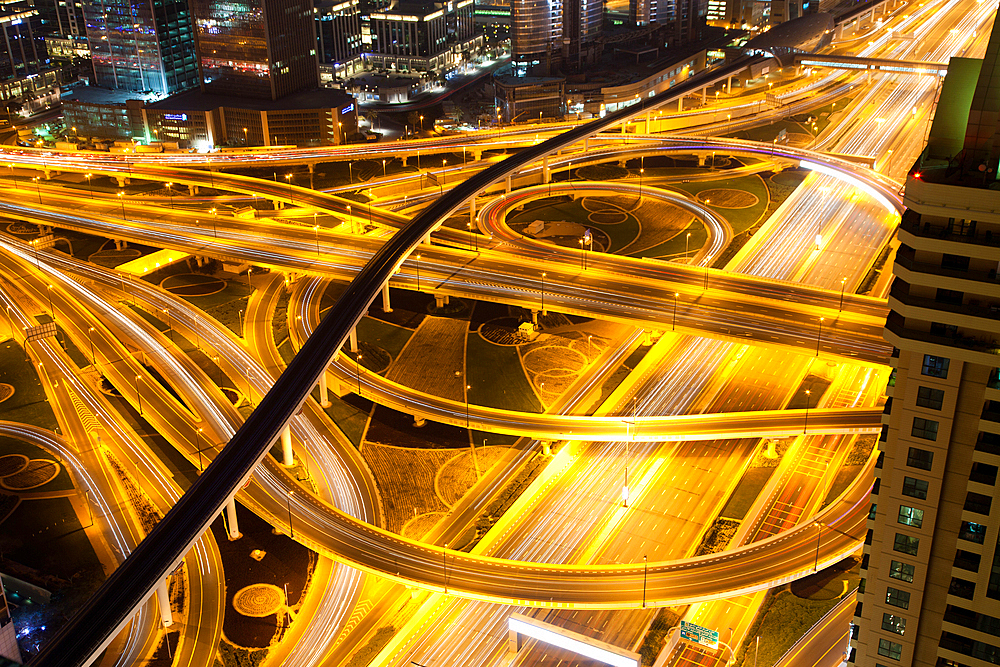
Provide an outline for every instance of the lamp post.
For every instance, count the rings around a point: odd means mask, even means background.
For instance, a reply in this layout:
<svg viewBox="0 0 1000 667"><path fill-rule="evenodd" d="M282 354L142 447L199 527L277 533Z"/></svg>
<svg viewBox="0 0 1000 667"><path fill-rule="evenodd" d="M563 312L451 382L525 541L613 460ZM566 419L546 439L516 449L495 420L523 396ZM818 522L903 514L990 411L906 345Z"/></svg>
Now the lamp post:
<svg viewBox="0 0 1000 667"><path fill-rule="evenodd" d="M466 390L465 394L466 402L467 429L467 430L471 430L470 427L470 415L469 398L468 393L471 388L471 386L467 384L465 388Z"/></svg>
<svg viewBox="0 0 1000 667"><path fill-rule="evenodd" d="M384 159L382 160L383 172L383 177L385 180L386 176L386 160Z"/></svg>
<svg viewBox="0 0 1000 667"><path fill-rule="evenodd" d="M818 572L818 559L820 546L820 542L822 531L822 525L824 525L817 520L814 524L817 528L817 540L815 556L814 565L814 572Z"/></svg>
<svg viewBox="0 0 1000 667"><path fill-rule="evenodd" d="M648 572L648 563L647 556L645 555L643 556L644 564L643 589L643 602L642 607L645 608L646 606L646 591Z"/></svg>
<svg viewBox="0 0 1000 667"><path fill-rule="evenodd" d="M579 239L579 243L581 247L581 268L586 271L586 260L585 249L584 245L585 241L584 238Z"/></svg>
<svg viewBox="0 0 1000 667"><path fill-rule="evenodd" d="M691 234L689 231L686 235L685 250L685 257L686 261L690 262L689 253L689 243Z"/></svg>
<svg viewBox="0 0 1000 667"><path fill-rule="evenodd" d="M213 234L217 239L217 208L213 208L209 210L213 215Z"/></svg>
<svg viewBox="0 0 1000 667"><path fill-rule="evenodd" d="M817 358L820 352L820 348L822 329L822 325L826 318L822 317L818 321L817 343L816 354Z"/></svg>
<svg viewBox="0 0 1000 667"><path fill-rule="evenodd" d="M805 393L806 397L805 410L805 414L803 434L805 435L807 431L808 418L808 414L811 391L807 389L804 393Z"/></svg>
<svg viewBox="0 0 1000 667"><path fill-rule="evenodd" d="M448 545L449 544L445 543L442 550L443 574L444 593L447 594L447 559L446 561ZM421 119L423 118L421 115Z"/></svg>
<svg viewBox="0 0 1000 667"><path fill-rule="evenodd" d="M289 535L290 539L294 539L294 532L292 520L291 505L291 498L294 494L294 491L289 491L288 495L286 496L286 500L288 512L289 531Z"/></svg>
<svg viewBox="0 0 1000 667"><path fill-rule="evenodd" d="M356 357L356 370L358 386L358 392L359 398L361 395L360 367L360 362L362 358L362 354L359 350Z"/></svg>
<svg viewBox="0 0 1000 667"><path fill-rule="evenodd" d="M672 330L676 330L677 311L677 307L678 303L679 293L675 292L674 295L673 322L672 320Z"/></svg>
<svg viewBox="0 0 1000 667"><path fill-rule="evenodd" d="M48 302L50 313L51 318L55 321L52 299L51 291L53 286L52 284L47 284L46 290Z"/></svg>
<svg viewBox="0 0 1000 667"><path fill-rule="evenodd" d="M36 193L38 197L39 205L42 205L42 199L40 193L39 178L37 177L33 177L32 180L35 183L36 187Z"/></svg>
<svg viewBox="0 0 1000 667"><path fill-rule="evenodd" d="M10 170L11 174L11 178L14 184L15 189L18 189L17 182L14 173L14 165L11 163L9 163L8 166ZM88 176L88 181L89 179L89 174Z"/></svg>
<svg viewBox="0 0 1000 667"><path fill-rule="evenodd" d="M285 176L288 185L288 189L290 201L294 206L294 198L291 184L292 174L288 172Z"/></svg>
<svg viewBox="0 0 1000 667"><path fill-rule="evenodd" d="M644 172L644 168L640 167L640 174L639 195L641 201L642 195L642 180Z"/></svg>
<svg viewBox="0 0 1000 667"><path fill-rule="evenodd" d="M424 127L423 126L424 116L422 115L419 116L421 132L423 132Z"/></svg>
<svg viewBox="0 0 1000 667"><path fill-rule="evenodd" d="M96 357L94 348L93 337L93 333L95 328L91 326L88 330L88 334L89 338L91 351L92 355L92 364L96 367ZM13 328L11 328L11 337L13 340Z"/></svg>
<svg viewBox="0 0 1000 667"><path fill-rule="evenodd" d="M317 223L313 228L314 229L316 245L317 258L321 257L320 256L320 247L318 237L318 233L319 227Z"/></svg>
<svg viewBox="0 0 1000 667"><path fill-rule="evenodd" d="M545 288L545 282L546 272L541 272L541 312L544 317L545 314L544 298Z"/></svg>
<svg viewBox="0 0 1000 667"><path fill-rule="evenodd" d="M203 472L203 467L202 450L200 446L200 441L199 434L203 433L203 428L199 427L195 432L195 442L196 448L199 458L199 472Z"/></svg>
<svg viewBox="0 0 1000 667"><path fill-rule="evenodd" d="M172 343L173 341L172 329L169 310L165 308L161 310L165 315L167 320L168 330L168 335Z"/></svg>
<svg viewBox="0 0 1000 667"><path fill-rule="evenodd" d="M141 377L139 375L135 375L135 388L137 399L139 414L141 415L143 414L141 398L141 393L139 387L139 382L141 381Z"/></svg>
<svg viewBox="0 0 1000 667"><path fill-rule="evenodd" d="M417 290L419 293L420 289L419 263L421 255L417 254L415 264L416 276Z"/></svg>
<svg viewBox="0 0 1000 667"><path fill-rule="evenodd" d="M839 311L842 312L843 308L844 294L846 279L846 277L841 280L841 287L840 300Z"/></svg>
<svg viewBox="0 0 1000 667"><path fill-rule="evenodd" d="M85 175L85 177L88 183L88 189L90 190L91 198L94 199L94 193L91 180L93 175L89 173ZM16 180L15 182L15 187L16 185Z"/></svg>
<svg viewBox="0 0 1000 667"><path fill-rule="evenodd" d="M165 184L168 190L168 195L170 204L170 208L173 209L172 196L172 185L174 184L169 182Z"/></svg>
<svg viewBox="0 0 1000 667"><path fill-rule="evenodd" d="M126 216L123 199L124 193L123 191L118 191L117 195L119 199L121 208L121 212L123 221L126 221Z"/></svg>
<svg viewBox="0 0 1000 667"><path fill-rule="evenodd" d="M248 129L249 128L246 127L242 128L244 133L244 144L246 148L248 145Z"/></svg>

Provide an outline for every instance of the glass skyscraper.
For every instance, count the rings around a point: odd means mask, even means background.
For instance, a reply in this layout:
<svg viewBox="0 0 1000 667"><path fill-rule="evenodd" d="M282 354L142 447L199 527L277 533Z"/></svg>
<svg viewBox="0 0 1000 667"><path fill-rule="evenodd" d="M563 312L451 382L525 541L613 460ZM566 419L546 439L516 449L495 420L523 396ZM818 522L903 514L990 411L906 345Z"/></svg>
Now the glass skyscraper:
<svg viewBox="0 0 1000 667"><path fill-rule="evenodd" d="M193 28L188 3L184 0L85 0L83 8L86 22L86 30L92 56L96 85L111 88L168 95L198 85L198 73Z"/></svg>

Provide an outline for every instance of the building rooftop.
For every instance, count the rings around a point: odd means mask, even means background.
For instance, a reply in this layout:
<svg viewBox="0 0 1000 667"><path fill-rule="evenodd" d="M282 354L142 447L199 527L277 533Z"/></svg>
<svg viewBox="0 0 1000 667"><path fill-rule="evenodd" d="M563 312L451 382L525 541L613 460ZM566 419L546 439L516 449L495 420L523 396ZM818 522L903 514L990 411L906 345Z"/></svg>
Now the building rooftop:
<svg viewBox="0 0 1000 667"><path fill-rule="evenodd" d="M310 109L333 108L353 101L353 97L341 90L330 88L318 88L287 95L277 100L235 97L228 95L204 93L196 89L177 94L148 105L150 108L164 110L178 110L207 111L222 107L232 107L262 111L273 111L293 109Z"/></svg>
<svg viewBox="0 0 1000 667"><path fill-rule="evenodd" d="M88 103L99 104L123 104L130 100L138 100L147 101L159 99L159 96L151 93L146 93L109 89L93 86L78 85L73 87L63 88L61 95L61 101L68 101L75 100Z"/></svg>

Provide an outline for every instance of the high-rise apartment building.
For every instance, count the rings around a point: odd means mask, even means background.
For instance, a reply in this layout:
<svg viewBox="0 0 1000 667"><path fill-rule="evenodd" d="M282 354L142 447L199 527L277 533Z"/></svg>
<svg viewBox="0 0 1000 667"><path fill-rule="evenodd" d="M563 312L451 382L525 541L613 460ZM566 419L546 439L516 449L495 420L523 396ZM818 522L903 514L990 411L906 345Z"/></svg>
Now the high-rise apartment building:
<svg viewBox="0 0 1000 667"><path fill-rule="evenodd" d="M83 0L83 10L96 84L103 87L140 92L150 92L167 95L193 87L198 83L197 62L191 16L187 0Z"/></svg>
<svg viewBox="0 0 1000 667"><path fill-rule="evenodd" d="M317 87L319 83L316 41L312 2L308 0L190 0L191 10L194 16L203 87L206 92L275 99L297 91Z"/></svg>
<svg viewBox="0 0 1000 667"><path fill-rule="evenodd" d="M511 33L512 69L516 74L547 75L557 69L578 69L594 60L600 54L595 47L603 25L604 15L604 0L511 0Z"/></svg>
<svg viewBox="0 0 1000 667"><path fill-rule="evenodd" d="M1000 110L995 101L1000 85L1000 21L994 25L985 60L951 59L927 146L906 181L905 211L901 224L885 336L895 347L875 484L862 565L862 592L857 607L850 660L866 667L982 667L1000 664L1000 508L996 486L1000 459L1000 257L1000 183L997 179Z"/></svg>

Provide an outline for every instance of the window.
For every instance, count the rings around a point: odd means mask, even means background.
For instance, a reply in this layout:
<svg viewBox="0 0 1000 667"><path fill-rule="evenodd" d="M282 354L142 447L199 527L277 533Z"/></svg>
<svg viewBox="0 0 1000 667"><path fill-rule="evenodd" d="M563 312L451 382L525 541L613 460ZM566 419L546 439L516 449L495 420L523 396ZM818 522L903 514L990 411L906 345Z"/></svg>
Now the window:
<svg viewBox="0 0 1000 667"><path fill-rule="evenodd" d="M928 482L910 477L904 477L902 489L902 494L908 496L923 500L927 499Z"/></svg>
<svg viewBox="0 0 1000 667"><path fill-rule="evenodd" d="M955 559L953 565L958 568L977 573L981 562L981 556L975 553L959 549L957 550Z"/></svg>
<svg viewBox="0 0 1000 667"><path fill-rule="evenodd" d="M960 607L952 605L948 605L945 610L944 621L990 634L996 636L1000 636L1000 619Z"/></svg>
<svg viewBox="0 0 1000 667"><path fill-rule="evenodd" d="M911 432L911 436L933 441L936 440L938 430L939 422L918 417L914 417Z"/></svg>
<svg viewBox="0 0 1000 667"><path fill-rule="evenodd" d="M896 633L904 636L906 623L906 619L901 617L886 613L884 612L882 622L882 629Z"/></svg>
<svg viewBox="0 0 1000 667"><path fill-rule="evenodd" d="M970 258L967 257L949 254L942 254L941 267L947 269L958 271L967 271L969 266Z"/></svg>
<svg viewBox="0 0 1000 667"><path fill-rule="evenodd" d="M910 597L910 593L902 590L891 587L887 587L886 604L904 609L908 609Z"/></svg>
<svg viewBox="0 0 1000 667"><path fill-rule="evenodd" d="M952 577L948 592L951 595L970 600L974 598L975 590L975 583L971 581L962 579L957 577Z"/></svg>
<svg viewBox="0 0 1000 667"><path fill-rule="evenodd" d="M888 657L894 660L900 660L902 647L901 644L884 639L879 639L878 654L885 657Z"/></svg>
<svg viewBox="0 0 1000 667"><path fill-rule="evenodd" d="M877 515L877 505L876 503L872 503L870 507L870 510L868 515L868 519L875 519Z"/></svg>
<svg viewBox="0 0 1000 667"><path fill-rule="evenodd" d="M998 541L998 545L994 552L986 594L986 596L995 599L1000 599L1000 541Z"/></svg>
<svg viewBox="0 0 1000 667"><path fill-rule="evenodd" d="M922 527L923 510L907 506L900 506L898 516L898 523L911 526L918 528Z"/></svg>
<svg viewBox="0 0 1000 667"><path fill-rule="evenodd" d="M949 290L941 288L939 288L936 293L935 300L936 302L954 305L961 305L964 297L964 293L960 291Z"/></svg>
<svg viewBox="0 0 1000 667"><path fill-rule="evenodd" d="M894 543L893 550L911 555L917 555L919 544L919 538L905 535L900 533L896 533Z"/></svg>
<svg viewBox="0 0 1000 667"><path fill-rule="evenodd" d="M925 470L932 470L933 452L914 447L910 447L908 451L907 462L907 466Z"/></svg>
<svg viewBox="0 0 1000 667"><path fill-rule="evenodd" d="M990 485L995 485L998 472L998 467L978 462L974 462L970 474L970 480L979 483Z"/></svg>
<svg viewBox="0 0 1000 667"><path fill-rule="evenodd" d="M989 515L991 507L992 497L973 492L968 492L964 507L965 510L976 513L985 515Z"/></svg>
<svg viewBox="0 0 1000 667"><path fill-rule="evenodd" d="M929 355L924 355L921 373L928 376L940 378L947 378L948 370L950 363L950 359L946 358Z"/></svg>
<svg viewBox="0 0 1000 667"><path fill-rule="evenodd" d="M915 566L894 560L890 562L889 575L891 577L909 583L913 582Z"/></svg>
<svg viewBox="0 0 1000 667"><path fill-rule="evenodd" d="M924 407L936 410L940 410L943 404L944 392L943 390L920 386L918 392L916 402L918 406Z"/></svg>
<svg viewBox="0 0 1000 667"><path fill-rule="evenodd" d="M967 521L963 521L960 527L959 535L959 539L970 541L979 544L983 544L985 539L986 529L985 525Z"/></svg>

